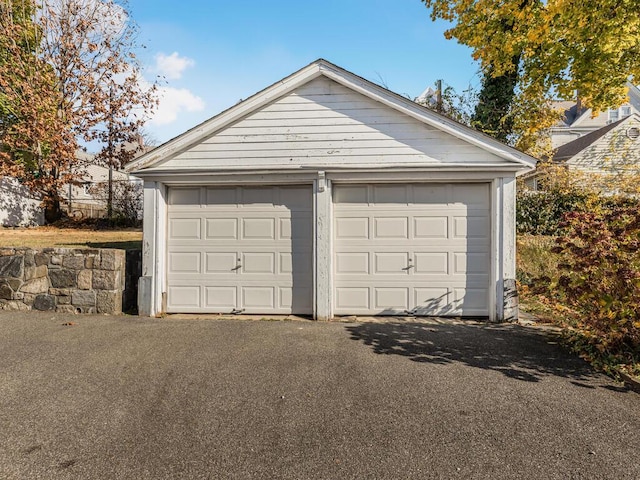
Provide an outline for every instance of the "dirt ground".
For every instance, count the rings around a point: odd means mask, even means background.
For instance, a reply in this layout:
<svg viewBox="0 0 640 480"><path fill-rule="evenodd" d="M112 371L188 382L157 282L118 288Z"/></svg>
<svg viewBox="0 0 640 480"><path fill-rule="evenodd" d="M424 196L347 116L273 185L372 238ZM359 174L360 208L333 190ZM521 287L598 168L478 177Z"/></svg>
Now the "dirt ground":
<svg viewBox="0 0 640 480"><path fill-rule="evenodd" d="M81 248L115 248L128 249L141 248L142 233L141 229L103 230L96 230L92 228L62 228L50 226L27 228L0 228L0 247L22 247L37 248L58 247Z"/></svg>

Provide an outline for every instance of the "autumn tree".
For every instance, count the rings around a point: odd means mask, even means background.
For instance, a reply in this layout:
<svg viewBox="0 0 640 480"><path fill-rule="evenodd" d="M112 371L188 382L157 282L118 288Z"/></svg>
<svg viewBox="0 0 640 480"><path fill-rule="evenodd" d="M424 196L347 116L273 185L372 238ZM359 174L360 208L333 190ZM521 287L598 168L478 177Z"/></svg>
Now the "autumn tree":
<svg viewBox="0 0 640 480"><path fill-rule="evenodd" d="M29 0L17 0L12 2L4 1L0 4L0 109L0 175L15 177L29 188L43 196L45 211L49 212L57 205L59 211L59 191L61 186L72 179L71 171L76 147L76 142L67 119L59 114L59 106L63 98L57 86L57 78L53 69L41 56L42 31L34 20L36 16L35 4Z"/></svg>
<svg viewBox="0 0 640 480"><path fill-rule="evenodd" d="M625 102L627 80L639 78L640 72L640 17L637 13L637 0L586 0L581 2L562 0L509 0L498 2L494 0L421 0L431 11L432 18L450 21L454 24L444 35L472 48L474 59L479 60L485 79L517 75L517 81L513 86L514 98L509 108L513 131L518 134L517 145L528 150L535 145L537 133L555 121L550 102L553 98L571 99L579 90L582 102L596 112Z"/></svg>
<svg viewBox="0 0 640 480"><path fill-rule="evenodd" d="M96 163L120 168L135 155L139 131L155 104L155 85L144 82L136 56L136 28L125 3L108 0L4 0L8 26L16 25L15 5L24 4L30 13L29 20L39 33L37 43L32 52L24 51L23 55L39 76L47 76L48 88L42 82L34 83L29 102L17 102L15 128L29 128L22 125L32 121L29 109L45 110L53 116L38 132L23 132L22 137L29 138L33 145L40 145L39 164L21 162L14 136L3 134L2 141L8 152L3 163L3 174L15 175L32 188L44 195L48 221L59 219L62 186L81 174L85 166L75 156L79 143L98 145L99 152L95 158ZM26 92L29 79L7 76L5 81L16 92ZM12 26L1 33L12 38L20 33Z"/></svg>

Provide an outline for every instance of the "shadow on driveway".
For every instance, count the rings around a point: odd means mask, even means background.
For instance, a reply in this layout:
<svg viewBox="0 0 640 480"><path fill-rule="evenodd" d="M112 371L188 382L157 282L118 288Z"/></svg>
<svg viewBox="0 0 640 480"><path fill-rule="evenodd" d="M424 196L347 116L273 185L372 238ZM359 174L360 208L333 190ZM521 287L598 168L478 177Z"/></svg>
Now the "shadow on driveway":
<svg viewBox="0 0 640 480"><path fill-rule="evenodd" d="M499 372L507 377L527 382L539 382L543 377L552 375L572 379L575 385L590 388L594 387L579 382L598 375L583 361L569 354L557 345L557 335L525 328L515 325L498 325L450 322L445 320L437 323L412 323L402 322L380 323L364 323L346 327L352 339L370 346L375 353L382 355L397 355L406 357L415 362L441 365L459 363L472 367Z"/></svg>

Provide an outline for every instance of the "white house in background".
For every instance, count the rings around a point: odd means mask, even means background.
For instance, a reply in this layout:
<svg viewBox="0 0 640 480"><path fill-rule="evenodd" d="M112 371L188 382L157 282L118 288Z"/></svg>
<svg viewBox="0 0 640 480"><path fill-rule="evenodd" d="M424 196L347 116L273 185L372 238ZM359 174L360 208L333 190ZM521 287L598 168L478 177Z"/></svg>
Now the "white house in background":
<svg viewBox="0 0 640 480"><path fill-rule="evenodd" d="M44 225L44 212L40 205L42 200L38 195L34 195L29 189L21 184L17 179L9 177L0 177L0 225L4 227L29 226Z"/></svg>
<svg viewBox="0 0 640 480"><path fill-rule="evenodd" d="M63 208L72 218L100 218L105 216L107 212L107 184L109 176L109 168L92 163L94 155L83 152L78 152L78 157L82 162L83 166L79 167L79 179L74 183L67 185L63 197ZM132 178L126 172L114 169L112 173L113 183L136 181L138 179Z"/></svg>
<svg viewBox="0 0 640 480"><path fill-rule="evenodd" d="M144 180L143 275L140 280L139 308L142 314L192 313L303 314L324 320L339 315L425 315L480 316L496 321L518 317L512 301L515 291L515 177L534 168L535 159L323 60L319 60L135 160L126 169Z"/></svg>
<svg viewBox="0 0 640 480"><path fill-rule="evenodd" d="M93 164L93 155L78 151L77 156L82 166L78 167L79 176L76 182L66 185L61 193L62 209L74 218L100 218L105 216L107 211L106 190L109 174L109 168L99 165ZM43 225L45 220L40 197L19 183L17 179L3 176L0 180L0 225L8 227ZM123 171L113 170L113 182L141 182Z"/></svg>
<svg viewBox="0 0 640 480"><path fill-rule="evenodd" d="M556 103L555 107L563 112L563 119L557 124L551 128L551 142L554 149L577 139L608 125L616 122L633 114L640 113L640 90L634 85L628 82L628 101L619 107L606 110L593 118L593 110L583 107L579 101L565 101Z"/></svg>
<svg viewBox="0 0 640 480"><path fill-rule="evenodd" d="M555 165L564 166L580 182L585 182L609 192L611 180L622 179L630 174L637 175L640 171L640 114L634 113L615 122L611 123L560 146L555 150L552 160ZM525 185L535 190L543 190L545 185L539 185L538 172L532 172L525 175Z"/></svg>

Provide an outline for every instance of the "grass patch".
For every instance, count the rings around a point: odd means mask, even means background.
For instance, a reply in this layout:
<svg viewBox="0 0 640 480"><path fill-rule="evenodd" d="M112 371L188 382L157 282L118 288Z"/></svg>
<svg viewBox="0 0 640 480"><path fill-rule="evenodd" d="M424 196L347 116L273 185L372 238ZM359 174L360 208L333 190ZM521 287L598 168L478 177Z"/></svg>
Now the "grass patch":
<svg viewBox="0 0 640 480"><path fill-rule="evenodd" d="M0 247L51 248L106 248L129 249L142 249L142 229L96 230L92 228L63 228L52 226L43 226L30 228L0 228Z"/></svg>

